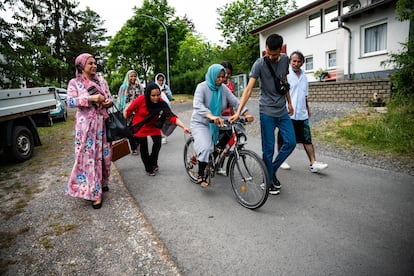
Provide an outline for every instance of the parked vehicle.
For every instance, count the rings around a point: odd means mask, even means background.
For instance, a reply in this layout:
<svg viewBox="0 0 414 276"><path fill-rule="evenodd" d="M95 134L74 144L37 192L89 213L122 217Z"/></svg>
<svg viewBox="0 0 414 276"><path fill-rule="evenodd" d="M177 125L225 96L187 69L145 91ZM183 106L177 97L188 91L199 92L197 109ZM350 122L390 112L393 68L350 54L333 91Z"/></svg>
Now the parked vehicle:
<svg viewBox="0 0 414 276"><path fill-rule="evenodd" d="M5 153L7 157L15 161L22 162L30 159L33 155L35 146L40 146L41 143L38 132L37 127L41 121L51 121L49 110L56 107L56 95L53 88L47 87L39 87L35 88L15 89L0 90L0 153Z"/></svg>
<svg viewBox="0 0 414 276"><path fill-rule="evenodd" d="M58 93L58 90L55 90L56 104L56 108L50 110L50 114L53 120L61 120L66 121L67 119L67 113L66 98L64 99L61 98L65 96L60 96L62 95Z"/></svg>
<svg viewBox="0 0 414 276"><path fill-rule="evenodd" d="M67 90L62 88L56 88L56 90L62 100L65 101L66 104L67 93Z"/></svg>

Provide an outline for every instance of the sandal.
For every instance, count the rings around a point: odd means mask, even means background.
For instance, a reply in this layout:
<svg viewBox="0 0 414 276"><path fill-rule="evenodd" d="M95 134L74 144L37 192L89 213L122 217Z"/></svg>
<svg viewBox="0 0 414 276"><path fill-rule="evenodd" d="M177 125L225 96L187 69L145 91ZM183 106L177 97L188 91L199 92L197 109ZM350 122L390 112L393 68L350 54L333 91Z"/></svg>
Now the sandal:
<svg viewBox="0 0 414 276"><path fill-rule="evenodd" d="M95 209L100 209L102 206L102 199L99 200L93 201L92 202L92 207Z"/></svg>
<svg viewBox="0 0 414 276"><path fill-rule="evenodd" d="M138 151L137 150L133 150L131 154L135 156L138 155Z"/></svg>
<svg viewBox="0 0 414 276"><path fill-rule="evenodd" d="M209 186L210 185L206 180L204 177L198 177L197 183L195 184L197 184L204 188Z"/></svg>
<svg viewBox="0 0 414 276"><path fill-rule="evenodd" d="M156 176L156 174L153 170L152 172L148 172L148 176Z"/></svg>

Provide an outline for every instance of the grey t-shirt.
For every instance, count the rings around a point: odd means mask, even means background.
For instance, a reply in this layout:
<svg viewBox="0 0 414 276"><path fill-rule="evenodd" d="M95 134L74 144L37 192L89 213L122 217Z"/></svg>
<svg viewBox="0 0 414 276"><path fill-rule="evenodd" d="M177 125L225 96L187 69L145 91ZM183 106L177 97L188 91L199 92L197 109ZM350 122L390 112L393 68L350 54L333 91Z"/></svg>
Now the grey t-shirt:
<svg viewBox="0 0 414 276"><path fill-rule="evenodd" d="M265 58L258 58L253 65L249 76L256 79L256 80L260 80L260 87L259 108L260 112L273 117L279 117L287 114L286 101L285 96L278 93L276 91L274 80L264 59ZM285 54L280 54L280 60L277 62L270 62L274 71L279 78L284 78L289 72L289 57Z"/></svg>

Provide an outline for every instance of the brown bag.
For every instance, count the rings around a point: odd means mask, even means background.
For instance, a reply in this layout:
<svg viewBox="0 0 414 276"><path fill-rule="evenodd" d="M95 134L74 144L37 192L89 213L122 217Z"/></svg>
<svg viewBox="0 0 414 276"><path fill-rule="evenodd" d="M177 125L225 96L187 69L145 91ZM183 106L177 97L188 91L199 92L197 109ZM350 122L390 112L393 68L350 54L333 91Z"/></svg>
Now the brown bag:
<svg viewBox="0 0 414 276"><path fill-rule="evenodd" d="M130 151L128 139L124 138L125 139L122 139L113 143L112 146L112 162L113 162L131 153L130 152Z"/></svg>

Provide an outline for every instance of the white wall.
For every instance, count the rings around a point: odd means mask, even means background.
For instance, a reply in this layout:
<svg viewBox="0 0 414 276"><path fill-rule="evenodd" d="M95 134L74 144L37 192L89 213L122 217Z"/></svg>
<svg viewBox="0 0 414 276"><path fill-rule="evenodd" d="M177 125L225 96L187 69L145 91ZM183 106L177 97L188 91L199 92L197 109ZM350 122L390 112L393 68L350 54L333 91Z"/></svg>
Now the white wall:
<svg viewBox="0 0 414 276"><path fill-rule="evenodd" d="M371 14L364 14L358 19L351 19L350 23L344 24L351 29L352 38L351 40L350 73L361 73L379 71L391 69L393 67L385 67L381 66L381 62L389 59L389 54L398 52L402 48L401 45L408 37L409 31L409 21L401 22L395 18L395 11L393 7L377 10ZM275 33L279 34L284 38L284 42L287 46L287 55L296 50L300 51L306 56L313 56L314 72L320 68L327 69L327 52L335 50L337 55L337 65L336 70L338 75L348 74L349 54L349 34L345 29L341 28L309 37L307 37L307 20L308 16L323 8L332 6L331 0L329 3L318 7L299 16L291 19L269 29L264 31L259 34L260 47L259 52L261 53L265 48L265 41L268 35ZM383 54L367 57L362 57L361 52L361 26L378 21L379 20L387 19L387 52ZM309 81L316 81L312 72L306 72Z"/></svg>
<svg viewBox="0 0 414 276"><path fill-rule="evenodd" d="M400 43L406 42L409 32L409 21L400 22L395 17L394 9L390 8L388 9L384 9L380 11L376 11L374 14L366 15L359 19L352 20L351 23L347 24L352 31L351 68L351 73L361 73L390 69L392 68L385 68L381 66L381 62L389 59L389 54L398 52L402 48ZM362 57L362 26L383 20L385 19L387 23L387 52L383 54L367 57Z"/></svg>
<svg viewBox="0 0 414 276"><path fill-rule="evenodd" d="M283 24L283 25L274 27L260 34L260 52L265 49L265 41L267 36L273 33L276 33L282 36L287 47L287 54L290 55L293 51L300 50L305 56L313 56L314 68L314 72L320 68L325 69L327 68L326 52L336 50L336 30L332 30L328 32L307 37L307 19L308 15L314 13L314 11L303 15ZM306 72L309 81L314 81L313 71Z"/></svg>

